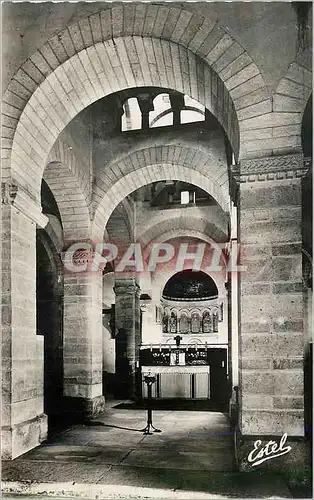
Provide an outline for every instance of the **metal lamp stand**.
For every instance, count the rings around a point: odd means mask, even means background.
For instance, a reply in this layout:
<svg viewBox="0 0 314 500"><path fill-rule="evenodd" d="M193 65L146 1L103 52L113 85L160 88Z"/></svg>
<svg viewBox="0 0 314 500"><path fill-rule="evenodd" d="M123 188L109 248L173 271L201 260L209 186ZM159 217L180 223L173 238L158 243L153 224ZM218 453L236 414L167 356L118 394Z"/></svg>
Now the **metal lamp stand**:
<svg viewBox="0 0 314 500"><path fill-rule="evenodd" d="M147 424L145 428L141 430L145 435L150 435L154 432L159 432L157 433L163 432L159 429L157 429L153 426L152 421L152 410L151 406L152 398L152 384L155 383L156 379L154 376L150 376L148 375L144 377L144 381L147 385L148 393L148 398L147 419ZM150 431L152 430L153 432Z"/></svg>

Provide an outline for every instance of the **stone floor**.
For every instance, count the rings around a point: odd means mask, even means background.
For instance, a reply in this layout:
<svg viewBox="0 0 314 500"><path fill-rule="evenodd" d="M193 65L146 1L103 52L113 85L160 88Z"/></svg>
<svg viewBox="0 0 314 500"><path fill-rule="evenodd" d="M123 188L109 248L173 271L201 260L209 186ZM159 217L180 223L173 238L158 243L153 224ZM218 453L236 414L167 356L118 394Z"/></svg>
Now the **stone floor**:
<svg viewBox="0 0 314 500"><path fill-rule="evenodd" d="M267 498L287 498L291 496L287 488L277 476L264 475L260 473L238 473L234 471L232 441L227 416L221 413L202 411L153 411L153 424L163 432L144 436L142 430L146 423L146 412L142 410L127 410L110 407L99 417L87 425L76 425L54 434L46 443L11 462L5 461L2 468L2 483L3 491L8 498L15 493L34 495L42 493L57 496L79 496L89 498L220 498L236 497Z"/></svg>

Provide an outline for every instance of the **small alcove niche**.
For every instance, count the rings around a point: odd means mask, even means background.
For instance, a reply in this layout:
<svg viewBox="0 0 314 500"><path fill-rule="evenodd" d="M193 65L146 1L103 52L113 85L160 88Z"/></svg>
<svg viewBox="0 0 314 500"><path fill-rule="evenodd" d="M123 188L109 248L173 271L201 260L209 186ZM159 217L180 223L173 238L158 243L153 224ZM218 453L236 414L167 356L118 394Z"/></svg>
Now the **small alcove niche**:
<svg viewBox="0 0 314 500"><path fill-rule="evenodd" d="M187 335L194 334L218 334L218 322L222 320L222 313L221 309L218 305L218 289L213 279L205 273L200 271L184 270L174 275L169 279L164 288L161 301L163 309L162 314L162 326L164 334L173 334L178 333Z"/></svg>

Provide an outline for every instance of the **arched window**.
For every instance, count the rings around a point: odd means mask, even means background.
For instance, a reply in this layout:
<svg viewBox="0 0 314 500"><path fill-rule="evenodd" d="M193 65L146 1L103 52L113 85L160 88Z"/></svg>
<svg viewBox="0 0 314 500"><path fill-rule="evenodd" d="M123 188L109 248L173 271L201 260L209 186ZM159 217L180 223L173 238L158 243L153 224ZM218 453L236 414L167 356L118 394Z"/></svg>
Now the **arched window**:
<svg viewBox="0 0 314 500"><path fill-rule="evenodd" d="M195 312L191 314L191 333L199 333L200 331L201 322L199 313Z"/></svg>
<svg viewBox="0 0 314 500"><path fill-rule="evenodd" d="M122 116L121 130L124 131L133 130L137 130L141 129L142 125L142 116L138 101L136 97L134 97L129 99L124 103L123 108L124 112Z"/></svg>
<svg viewBox="0 0 314 500"><path fill-rule="evenodd" d="M169 328L170 332L168 333L177 333L177 314L173 311L172 310L170 317L169 324Z"/></svg>
<svg viewBox="0 0 314 500"><path fill-rule="evenodd" d="M203 314L202 323L202 327L203 333L212 333L212 319L210 314L209 311L205 311Z"/></svg>
<svg viewBox="0 0 314 500"><path fill-rule="evenodd" d="M162 323L163 333L168 333L168 324L169 320L168 315L166 311L165 310L163 314Z"/></svg>
<svg viewBox="0 0 314 500"><path fill-rule="evenodd" d="M158 127L167 126L173 125L173 113L171 107L170 99L169 94L163 93L156 96L153 102L154 107L154 111L150 111L149 118L150 128Z"/></svg>
<svg viewBox="0 0 314 500"><path fill-rule="evenodd" d="M188 333L189 329L189 320L186 314L184 313L182 313L180 319L180 333Z"/></svg>
<svg viewBox="0 0 314 500"><path fill-rule="evenodd" d="M144 111L142 98L140 94L136 97L131 97L124 102L123 107L123 112L121 120L121 131L135 130L184 124L189 123L205 121L205 107L197 101L186 95L178 93L170 93L162 92L155 97L151 102L154 94L144 94L149 100L145 99L147 112ZM149 106L147 108L147 102L149 102ZM153 111L151 106L153 101Z"/></svg>
<svg viewBox="0 0 314 500"><path fill-rule="evenodd" d="M202 121L205 121L205 107L197 101L193 99L186 95L184 97L185 108L181 110L181 116L180 120L182 124L186 123L190 123Z"/></svg>
<svg viewBox="0 0 314 500"><path fill-rule="evenodd" d="M218 310L216 309L213 310L212 318L213 328L213 332L216 333L218 332Z"/></svg>

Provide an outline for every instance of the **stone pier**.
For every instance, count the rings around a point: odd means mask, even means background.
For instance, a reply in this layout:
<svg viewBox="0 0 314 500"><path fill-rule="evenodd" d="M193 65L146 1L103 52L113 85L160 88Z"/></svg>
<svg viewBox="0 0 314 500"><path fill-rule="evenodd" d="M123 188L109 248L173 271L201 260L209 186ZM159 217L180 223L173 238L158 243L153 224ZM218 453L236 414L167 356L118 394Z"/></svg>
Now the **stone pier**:
<svg viewBox="0 0 314 500"><path fill-rule="evenodd" d="M139 364L139 350L141 341L140 320L140 288L135 277L126 277L122 278L116 278L114 290L116 295L115 304L116 347L116 371L117 383L123 394L133 398L136 397L136 375Z"/></svg>
<svg viewBox="0 0 314 500"><path fill-rule="evenodd" d="M64 278L64 345L63 349L64 363L64 381L65 411L71 412L71 420L77 416L78 419L95 416L104 409L104 400L102 384L102 273L98 271L92 271L73 273L66 271Z"/></svg>
<svg viewBox="0 0 314 500"><path fill-rule="evenodd" d="M2 344L2 458L13 459L39 445L47 437L47 417L44 413L43 382L44 353L43 336L36 336L36 224L41 227L45 226L47 218L41 214L40 208L21 187L3 183L2 191Z"/></svg>
<svg viewBox="0 0 314 500"><path fill-rule="evenodd" d="M239 275L240 325L239 359L240 367L240 429L242 437L247 444L240 449L240 462L245 466L248 452L252 449L254 440L259 438L267 440L270 435L278 441L284 433L298 442L302 442L304 434L303 358L305 345L303 319L302 257L301 210L301 179L304 172L302 155L286 155L245 161L242 162L238 173L239 189L239 239L241 246L241 264L246 267ZM275 462L279 466L297 456L292 453Z"/></svg>

